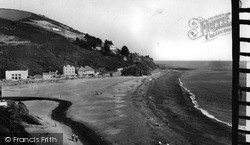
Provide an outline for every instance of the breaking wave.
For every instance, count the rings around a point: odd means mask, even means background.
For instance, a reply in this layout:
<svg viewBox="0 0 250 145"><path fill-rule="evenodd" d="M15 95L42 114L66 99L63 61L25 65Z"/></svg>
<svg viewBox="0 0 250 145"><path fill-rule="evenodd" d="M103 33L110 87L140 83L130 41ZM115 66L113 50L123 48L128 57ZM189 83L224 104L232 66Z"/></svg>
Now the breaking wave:
<svg viewBox="0 0 250 145"><path fill-rule="evenodd" d="M202 114L212 119L217 121L218 122L225 124L231 127L232 127L232 124L228 122L223 121L210 114L208 111L202 108L201 107L197 101L195 95L189 90L184 86L181 80L181 78L185 75L183 75L177 80L179 80L179 84L183 90L184 89L187 93L188 91L191 101L192 99L192 103L193 103L195 108L201 111ZM239 128L243 130L246 130L246 127L244 126L239 125Z"/></svg>

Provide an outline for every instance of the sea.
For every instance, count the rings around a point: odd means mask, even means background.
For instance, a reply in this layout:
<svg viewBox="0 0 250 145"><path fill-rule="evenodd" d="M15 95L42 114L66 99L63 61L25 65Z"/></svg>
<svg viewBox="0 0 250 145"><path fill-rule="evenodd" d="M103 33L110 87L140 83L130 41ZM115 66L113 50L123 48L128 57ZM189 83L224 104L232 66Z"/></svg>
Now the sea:
<svg viewBox="0 0 250 145"><path fill-rule="evenodd" d="M179 79L179 85L186 91L190 94L190 97L195 108L201 111L203 115L204 115L219 122L227 125L232 127L232 65L232 61L157 61L156 64L163 66L169 69L173 69L182 70L183 74ZM246 84L246 76L241 74L240 79L240 84L245 87ZM239 127L244 129L246 124L244 120L240 120ZM245 114L245 107L240 107L240 114ZM242 94L241 101L245 100L245 94ZM241 62L240 66L244 67L246 62Z"/></svg>

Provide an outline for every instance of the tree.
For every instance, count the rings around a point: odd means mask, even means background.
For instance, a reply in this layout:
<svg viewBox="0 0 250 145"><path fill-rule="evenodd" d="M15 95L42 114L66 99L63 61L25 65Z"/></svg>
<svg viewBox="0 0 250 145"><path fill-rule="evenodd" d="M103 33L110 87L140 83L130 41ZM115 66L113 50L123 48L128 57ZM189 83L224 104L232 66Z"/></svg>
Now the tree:
<svg viewBox="0 0 250 145"><path fill-rule="evenodd" d="M75 41L72 42L75 43L73 44L80 45L80 39L77 37Z"/></svg>
<svg viewBox="0 0 250 145"><path fill-rule="evenodd" d="M128 46L123 46L121 50L121 54L125 56L128 56L130 53L128 48L126 47Z"/></svg>
<svg viewBox="0 0 250 145"><path fill-rule="evenodd" d="M103 45L102 51L104 55L109 55L110 53L110 46L114 44L112 43L114 42L107 40L104 41L104 47Z"/></svg>
<svg viewBox="0 0 250 145"><path fill-rule="evenodd" d="M105 44L110 47L112 44L113 46L113 42L110 40L105 40L104 42L104 46Z"/></svg>
<svg viewBox="0 0 250 145"><path fill-rule="evenodd" d="M103 41L99 38L97 38L88 34L87 32L84 37L86 41L88 48L90 47L90 49L95 48L97 47L95 46L100 46L102 42Z"/></svg>

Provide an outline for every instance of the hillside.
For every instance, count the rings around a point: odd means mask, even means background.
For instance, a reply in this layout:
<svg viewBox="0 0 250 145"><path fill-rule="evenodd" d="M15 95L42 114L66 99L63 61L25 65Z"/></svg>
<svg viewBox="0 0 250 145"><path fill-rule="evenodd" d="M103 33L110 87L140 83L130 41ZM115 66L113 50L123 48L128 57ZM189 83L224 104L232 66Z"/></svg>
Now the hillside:
<svg viewBox="0 0 250 145"><path fill-rule="evenodd" d="M78 39L87 44L97 43L90 40L96 37L88 35L89 40L85 39L87 35L72 28L43 16L27 12L7 9L0 9L0 78L4 78L4 74L6 70L29 69L29 75L41 74L43 72L53 71L57 70L62 74L62 66L68 64L78 66L83 66L87 65L96 69L103 68L107 71L113 71L120 67L126 67L134 64L134 60L123 61L123 56L116 54L104 54L100 51L94 49L85 49L86 45L76 45L75 40ZM94 44L94 47L101 44Z"/></svg>
<svg viewBox="0 0 250 145"><path fill-rule="evenodd" d="M31 137L29 133L26 131L24 126L27 124L34 125L39 125L41 124L39 120L35 117L29 114L29 112L25 105L21 102L8 101L8 108L0 108L1 113L0 114L0 122L1 120L0 131L1 134L0 139L1 140L0 142L1 144L5 144L5 143L1 141L4 141L5 137ZM28 145L26 144L32 145L36 143L26 143L28 142L22 143L15 143L13 142L9 144L18 145Z"/></svg>

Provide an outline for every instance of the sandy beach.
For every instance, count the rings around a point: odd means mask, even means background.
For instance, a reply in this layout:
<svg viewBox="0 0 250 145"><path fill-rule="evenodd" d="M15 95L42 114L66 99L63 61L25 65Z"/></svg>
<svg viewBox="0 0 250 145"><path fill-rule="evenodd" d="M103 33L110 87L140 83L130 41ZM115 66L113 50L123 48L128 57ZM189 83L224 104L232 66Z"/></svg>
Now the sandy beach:
<svg viewBox="0 0 250 145"><path fill-rule="evenodd" d="M146 145L157 144L184 145L211 145L211 143L217 145L227 145L231 143L231 131L230 127L212 120L205 116L198 110L194 108L189 96L183 93L177 81L181 74L176 71L168 71L170 72L158 73L148 77L119 77L95 79L69 80L55 83L32 84L30 85L5 87L4 96L21 96L44 97L70 101L72 104L66 112L66 116L79 124L62 123L59 117L53 117L52 110L56 107L58 103L47 101L24 101L31 114L39 117L44 124L40 126L28 126L26 131L33 132L59 132L64 134L64 144L71 144L70 135L79 131L85 132L79 126L82 124L88 127L97 135L107 141L106 144L123 145L137 145L141 144ZM84 141L83 136L79 136L81 141ZM87 144L79 141L78 144Z"/></svg>
<svg viewBox="0 0 250 145"><path fill-rule="evenodd" d="M133 104L133 96L139 85L145 84L142 89L147 87L149 81L148 77L115 77L113 78L92 79L72 80L56 83L49 83L33 84L18 86L4 87L4 96L21 96L44 97L61 99L71 101L73 104L67 112L67 116L73 120L83 123L93 130L98 134L114 144L145 144L151 142L149 138L150 134L145 124L140 123L144 120L136 109ZM56 103L48 101L24 101L31 113L39 117L45 125L27 127L28 132L35 132L39 131L48 132L60 132L64 133L64 144L70 144L69 140L72 130L64 124L51 119L51 111L56 107ZM156 77L160 74L157 74L151 77ZM146 130L142 134L141 130Z"/></svg>
<svg viewBox="0 0 250 145"><path fill-rule="evenodd" d="M51 114L53 109L54 110L58 105L58 103L51 101L46 101L42 100L40 101L23 101L23 102L27 107L28 108L30 113L38 118L42 124L43 125L27 125L26 127L26 131L30 133L39 133L43 134L50 133L63 133L63 144L66 145L70 145L73 143L77 145L81 145L82 143L81 141L75 142L71 141L72 129L64 124L61 123L55 120L51 119ZM38 109L39 107L39 111Z"/></svg>

